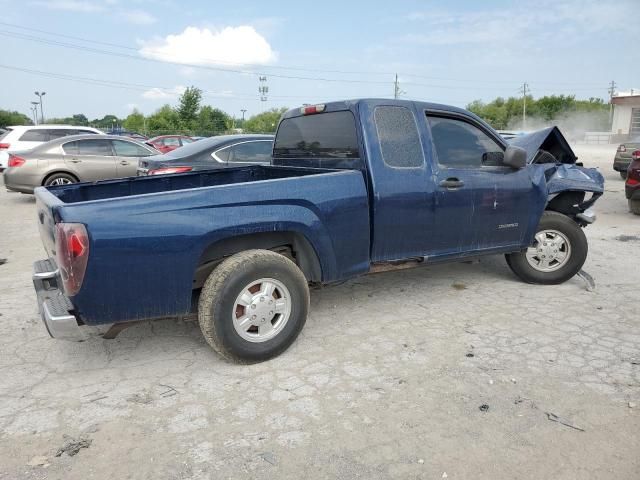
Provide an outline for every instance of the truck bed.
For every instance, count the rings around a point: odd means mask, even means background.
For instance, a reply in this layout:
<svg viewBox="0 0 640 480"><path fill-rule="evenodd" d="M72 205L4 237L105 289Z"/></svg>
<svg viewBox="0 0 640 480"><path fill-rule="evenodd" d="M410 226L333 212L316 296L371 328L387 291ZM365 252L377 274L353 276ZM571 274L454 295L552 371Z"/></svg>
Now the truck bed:
<svg viewBox="0 0 640 480"><path fill-rule="evenodd" d="M370 237L368 193L362 173L358 171L266 166L249 166L238 168L160 176L140 177L35 189L40 235L49 256L55 256L55 224L60 222L85 224L89 238L89 258L82 288L72 299L76 314L88 325L180 315L190 312L195 272L209 249L230 237L236 242L249 236L286 232L306 240L320 261L321 281L329 282L351 277L368 270Z"/></svg>
<svg viewBox="0 0 640 480"><path fill-rule="evenodd" d="M47 188L50 192L62 202L66 204L113 198L198 188L286 178L321 174L334 171L326 169L264 166L253 165L244 167L192 172L179 174L135 177L59 186Z"/></svg>

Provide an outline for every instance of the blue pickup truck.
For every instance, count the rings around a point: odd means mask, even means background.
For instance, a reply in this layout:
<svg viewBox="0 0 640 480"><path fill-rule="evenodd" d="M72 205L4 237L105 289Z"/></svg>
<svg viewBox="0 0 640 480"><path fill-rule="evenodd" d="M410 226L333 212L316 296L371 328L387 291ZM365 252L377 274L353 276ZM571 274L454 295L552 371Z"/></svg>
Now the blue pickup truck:
<svg viewBox="0 0 640 480"><path fill-rule="evenodd" d="M110 337L134 321L196 315L205 338L219 354L239 362L258 362L280 354L295 340L306 320L309 304L309 285L337 282L368 273L504 253L511 270L526 283L555 284L566 281L580 270L587 256L587 241L582 229L595 219L590 208L603 191L603 178L596 170L582 167L557 127L518 137L507 143L496 131L469 111L437 104L395 100L364 99L307 106L284 113L276 133L272 166L251 166L154 177L141 177L35 189L39 230L49 258L34 263L34 279L40 312L49 333L56 338L83 339L92 330Z"/></svg>

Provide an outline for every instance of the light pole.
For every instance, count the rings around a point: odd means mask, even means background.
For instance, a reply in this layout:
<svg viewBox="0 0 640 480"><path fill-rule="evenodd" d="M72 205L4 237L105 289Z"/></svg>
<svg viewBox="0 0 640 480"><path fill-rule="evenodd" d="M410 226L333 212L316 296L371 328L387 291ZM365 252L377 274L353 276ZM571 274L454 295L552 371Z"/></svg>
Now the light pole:
<svg viewBox="0 0 640 480"><path fill-rule="evenodd" d="M241 128L244 128L245 116L245 114L247 110L245 109L241 109L242 115L242 123Z"/></svg>
<svg viewBox="0 0 640 480"><path fill-rule="evenodd" d="M47 92L39 92L38 91L34 92L39 98L40 102L41 118L41 123L44 123L43 104L42 101L42 97L47 94L45 93Z"/></svg>
<svg viewBox="0 0 640 480"><path fill-rule="evenodd" d="M38 125L38 120L37 113L38 107L39 102L33 101L31 102L32 106L31 109L34 114L34 125Z"/></svg>

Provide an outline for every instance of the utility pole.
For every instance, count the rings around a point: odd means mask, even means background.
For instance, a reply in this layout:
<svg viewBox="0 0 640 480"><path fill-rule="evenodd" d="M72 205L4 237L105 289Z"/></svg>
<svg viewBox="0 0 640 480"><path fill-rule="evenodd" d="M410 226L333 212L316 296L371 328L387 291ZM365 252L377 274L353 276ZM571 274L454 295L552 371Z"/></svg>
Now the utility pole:
<svg viewBox="0 0 640 480"><path fill-rule="evenodd" d="M245 109L241 109L242 115L242 123L241 128L245 129L244 128L245 116L245 114L247 110Z"/></svg>
<svg viewBox="0 0 640 480"><path fill-rule="evenodd" d="M614 124L613 123L613 104L612 102L615 91L615 90L617 86L614 80L612 80L609 87L608 91L610 96L610 100L609 105L610 103L609 115L610 125Z"/></svg>
<svg viewBox="0 0 640 480"><path fill-rule="evenodd" d="M523 84L522 91L521 89L523 96L523 103L522 124L522 130L526 130L526 107L527 91L528 89L530 94L530 90L528 85L526 82Z"/></svg>
<svg viewBox="0 0 640 480"><path fill-rule="evenodd" d="M267 100L267 96L269 91L269 88L266 82L267 82L267 77L265 76L259 76L259 89L258 89L260 96L260 100L262 103L262 111L264 111L264 104Z"/></svg>
<svg viewBox="0 0 640 480"><path fill-rule="evenodd" d="M395 74L394 89L394 99L399 99L401 95L405 94L406 92L401 89L400 86L397 73Z"/></svg>
<svg viewBox="0 0 640 480"><path fill-rule="evenodd" d="M37 91L33 93L39 97L40 108L41 112L41 123L45 124L44 123L43 105L42 98L45 94L46 96L46 92L39 92Z"/></svg>

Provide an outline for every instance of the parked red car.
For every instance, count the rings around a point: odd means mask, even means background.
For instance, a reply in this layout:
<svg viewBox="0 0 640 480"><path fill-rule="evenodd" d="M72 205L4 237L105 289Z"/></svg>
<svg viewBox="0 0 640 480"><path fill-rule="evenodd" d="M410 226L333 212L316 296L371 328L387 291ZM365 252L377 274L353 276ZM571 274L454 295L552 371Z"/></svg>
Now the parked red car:
<svg viewBox="0 0 640 480"><path fill-rule="evenodd" d="M149 139L146 143L163 153L169 152L179 147L193 142L194 141L191 137L179 135L162 135Z"/></svg>
<svg viewBox="0 0 640 480"><path fill-rule="evenodd" d="M640 215L640 150L637 150L632 153L632 160L627 171L627 176L625 184L625 193L628 200L630 211L636 215Z"/></svg>

